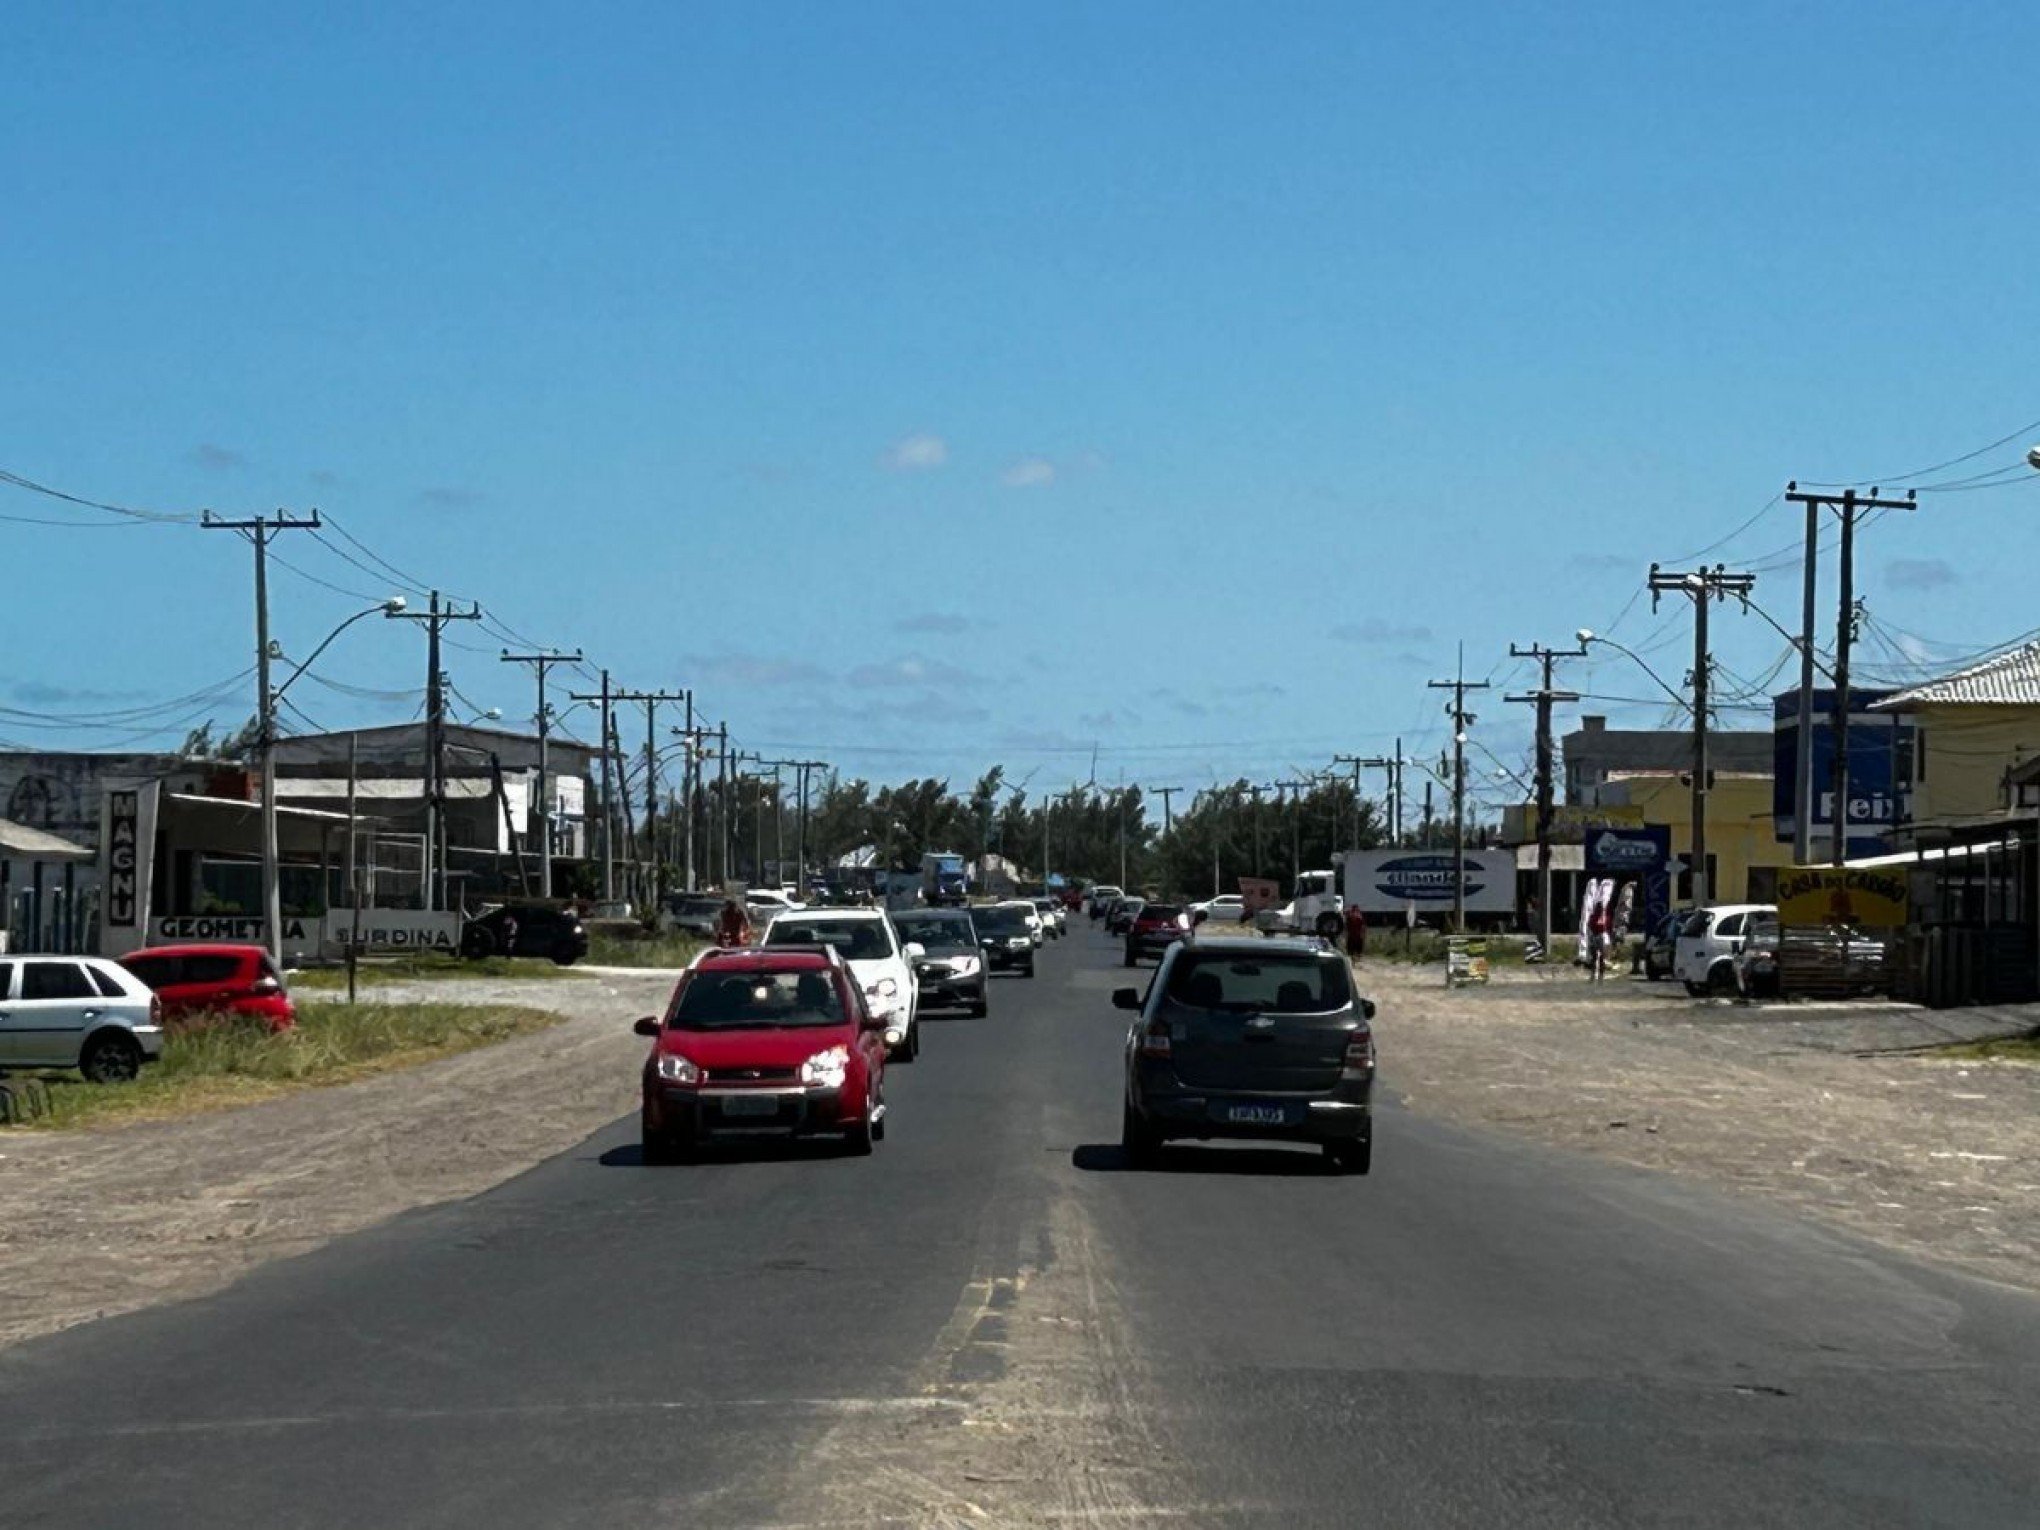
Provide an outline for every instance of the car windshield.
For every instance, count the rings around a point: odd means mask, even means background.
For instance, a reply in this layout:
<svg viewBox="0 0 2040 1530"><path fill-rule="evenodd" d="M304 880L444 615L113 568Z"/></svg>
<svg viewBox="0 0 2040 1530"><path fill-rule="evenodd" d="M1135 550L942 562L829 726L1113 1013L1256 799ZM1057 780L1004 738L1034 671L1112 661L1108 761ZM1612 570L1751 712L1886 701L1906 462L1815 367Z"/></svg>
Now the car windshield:
<svg viewBox="0 0 2040 1530"><path fill-rule="evenodd" d="M1208 952L1179 959L1171 972L1166 993L1171 1001L1197 1008L1247 1013L1319 1013L1344 1008L1352 1002L1351 974L1344 960L1334 955L1305 952L1246 955Z"/></svg>
<svg viewBox="0 0 2040 1530"><path fill-rule="evenodd" d="M703 1030L825 1026L843 1023L844 1017L840 994L829 972L819 970L726 972L698 971L689 978L669 1022L670 1029Z"/></svg>
<svg viewBox="0 0 2040 1530"><path fill-rule="evenodd" d="M837 919L791 918L782 917L773 921L766 938L767 946L806 945L833 946L848 960L880 960L896 955L886 923L881 918Z"/></svg>
<svg viewBox="0 0 2040 1530"><path fill-rule="evenodd" d="M919 914L900 916L895 923L903 940L917 942L930 952L968 950L975 948L977 937L970 916L962 914Z"/></svg>
<svg viewBox="0 0 2040 1530"><path fill-rule="evenodd" d="M997 935L1008 935L1025 932L1027 928L1025 912L1019 909L1006 907L992 907L972 910L972 917L980 934Z"/></svg>

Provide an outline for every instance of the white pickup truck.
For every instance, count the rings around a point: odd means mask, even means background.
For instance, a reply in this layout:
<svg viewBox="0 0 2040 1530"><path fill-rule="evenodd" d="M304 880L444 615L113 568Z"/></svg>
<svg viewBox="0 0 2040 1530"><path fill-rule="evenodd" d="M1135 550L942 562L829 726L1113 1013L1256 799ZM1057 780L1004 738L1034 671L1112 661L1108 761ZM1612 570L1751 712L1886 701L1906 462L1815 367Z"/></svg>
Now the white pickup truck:
<svg viewBox="0 0 2040 1530"><path fill-rule="evenodd" d="M1314 870L1301 873L1297 879L1291 900L1279 909L1265 909L1254 915L1254 928L1267 935L1314 934L1336 939L1341 933L1344 925L1344 900L1338 888L1338 873L1331 870Z"/></svg>

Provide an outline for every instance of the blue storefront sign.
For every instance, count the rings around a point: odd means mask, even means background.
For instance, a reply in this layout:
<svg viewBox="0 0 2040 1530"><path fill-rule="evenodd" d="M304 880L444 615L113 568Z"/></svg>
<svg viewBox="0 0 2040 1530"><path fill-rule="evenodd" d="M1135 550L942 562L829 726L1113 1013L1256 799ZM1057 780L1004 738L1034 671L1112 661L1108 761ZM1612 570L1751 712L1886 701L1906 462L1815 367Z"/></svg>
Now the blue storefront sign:
<svg viewBox="0 0 2040 1530"><path fill-rule="evenodd" d="M1914 730L1909 716L1869 710L1892 691L1850 688L1847 722L1849 776L1846 809L1846 847L1852 857L1890 852L1894 830L1910 822ZM1791 842L1796 834L1795 792L1798 757L1798 690L1774 697L1774 831L1779 842ZM1835 822L1833 771L1835 755L1834 690L1812 692L1813 722L1811 733L1813 784L1812 839L1823 847L1830 840Z"/></svg>
<svg viewBox="0 0 2040 1530"><path fill-rule="evenodd" d="M1654 930L1671 909L1670 828L1663 825L1647 825L1642 827L1598 829L1587 832L1585 843L1585 862L1588 875L1639 882L1639 902L1643 930Z"/></svg>

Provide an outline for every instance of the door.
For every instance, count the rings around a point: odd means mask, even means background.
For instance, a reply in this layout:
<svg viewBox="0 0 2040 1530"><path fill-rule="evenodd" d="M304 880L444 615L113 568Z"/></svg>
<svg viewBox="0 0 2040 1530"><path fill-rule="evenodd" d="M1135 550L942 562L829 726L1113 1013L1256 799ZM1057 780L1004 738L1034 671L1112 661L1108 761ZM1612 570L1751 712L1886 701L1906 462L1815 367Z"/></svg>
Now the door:
<svg viewBox="0 0 2040 1530"><path fill-rule="evenodd" d="M7 1060L13 1064L58 1067L75 1066L86 1030L100 1017L107 1004L79 962L53 959L26 959L14 964L14 993L4 1006L12 1054Z"/></svg>

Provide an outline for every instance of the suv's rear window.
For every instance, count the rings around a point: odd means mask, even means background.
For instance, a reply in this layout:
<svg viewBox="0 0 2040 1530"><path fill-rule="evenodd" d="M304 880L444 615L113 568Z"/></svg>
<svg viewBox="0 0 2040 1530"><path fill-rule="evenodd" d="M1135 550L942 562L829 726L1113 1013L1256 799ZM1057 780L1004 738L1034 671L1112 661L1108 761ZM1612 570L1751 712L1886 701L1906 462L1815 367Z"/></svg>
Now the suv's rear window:
<svg viewBox="0 0 2040 1530"><path fill-rule="evenodd" d="M1161 918L1172 919L1178 917L1182 911L1179 906L1160 904L1145 904L1140 911L1140 917L1144 919Z"/></svg>
<svg viewBox="0 0 2040 1530"><path fill-rule="evenodd" d="M781 915L773 920L765 940L768 946L805 945L832 945L848 960L882 960L895 954L885 923L879 919L806 919Z"/></svg>
<svg viewBox="0 0 2040 1530"><path fill-rule="evenodd" d="M1350 972L1343 958L1312 953L1272 953L1266 956L1203 952L1180 956L1171 973L1166 997L1175 1002L1198 1008L1276 1013L1317 1013L1345 1008L1353 1002Z"/></svg>

